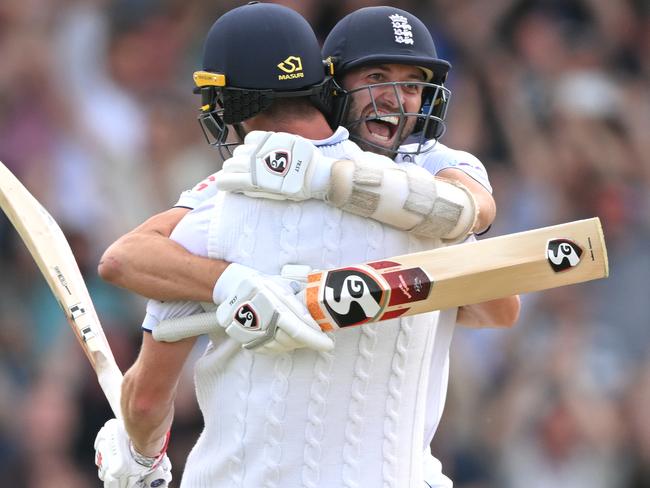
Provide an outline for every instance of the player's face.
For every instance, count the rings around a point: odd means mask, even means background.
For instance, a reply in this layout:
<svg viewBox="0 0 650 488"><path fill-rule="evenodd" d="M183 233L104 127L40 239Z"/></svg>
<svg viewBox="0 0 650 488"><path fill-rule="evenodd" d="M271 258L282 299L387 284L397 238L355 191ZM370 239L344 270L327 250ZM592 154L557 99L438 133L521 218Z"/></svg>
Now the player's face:
<svg viewBox="0 0 650 488"><path fill-rule="evenodd" d="M343 80L344 88L349 91L358 90L351 94L350 108L344 123L359 144L364 149L378 153L377 146L389 149L397 147L411 134L416 123L416 117L399 117L398 114L405 113L418 114L421 106L423 85L418 83L425 81L425 76L422 70L415 66L391 64L358 68L348 73ZM359 88L378 84L384 84L359 90ZM405 82L398 85L389 84L393 82ZM367 141L373 145L367 145L362 141ZM387 154L393 154L387 150Z"/></svg>

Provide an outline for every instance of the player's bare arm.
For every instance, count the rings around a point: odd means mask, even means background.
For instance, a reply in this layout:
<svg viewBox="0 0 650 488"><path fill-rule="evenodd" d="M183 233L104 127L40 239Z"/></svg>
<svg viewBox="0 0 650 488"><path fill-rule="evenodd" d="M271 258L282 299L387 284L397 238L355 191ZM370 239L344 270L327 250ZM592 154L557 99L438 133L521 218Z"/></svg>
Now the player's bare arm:
<svg viewBox="0 0 650 488"><path fill-rule="evenodd" d="M490 327L500 328L498 327L508 328L514 326L519 318L520 310L520 299L517 294L512 296L472 305L461 306L458 310L457 321L458 325L477 328Z"/></svg>
<svg viewBox="0 0 650 488"><path fill-rule="evenodd" d="M195 342L194 338L172 344L161 344L154 341L146 332L138 359L126 374L122 386L121 419L111 419L105 423L98 433L94 444L99 477L104 483L104 487L117 487L132 488L144 486L166 488L172 480L171 463L166 453L173 416L173 404L180 375L183 366Z"/></svg>
<svg viewBox="0 0 650 488"><path fill-rule="evenodd" d="M146 456L155 457L162 450L173 420L173 403L182 368L193 347L195 339L189 339L173 343L161 343L154 341L150 333L145 333L140 353L135 363L125 374L122 390L122 410L126 429L135 449Z"/></svg>
<svg viewBox="0 0 650 488"><path fill-rule="evenodd" d="M179 244L168 238L172 231L189 209L183 208L173 208L152 217L114 242L103 254L98 267L99 275L108 282L146 297L161 300L175 300L212 301L212 291L217 280L229 263L191 254Z"/></svg>

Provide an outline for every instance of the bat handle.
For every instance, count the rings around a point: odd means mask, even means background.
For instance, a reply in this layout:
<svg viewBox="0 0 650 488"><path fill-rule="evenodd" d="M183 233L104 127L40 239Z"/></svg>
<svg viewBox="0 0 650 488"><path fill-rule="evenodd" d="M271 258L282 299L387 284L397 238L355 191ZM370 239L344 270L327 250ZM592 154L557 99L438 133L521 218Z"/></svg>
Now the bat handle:
<svg viewBox="0 0 650 488"><path fill-rule="evenodd" d="M123 376L119 368L112 358L108 358L101 354L95 354L94 357L96 365L96 372L99 384L105 395L116 418L122 419L121 402L121 391Z"/></svg>
<svg viewBox="0 0 650 488"><path fill-rule="evenodd" d="M153 332L153 336L156 341L163 342L175 342L180 340L213 332L219 324L216 317L216 311L211 311L183 317L165 319L158 323Z"/></svg>

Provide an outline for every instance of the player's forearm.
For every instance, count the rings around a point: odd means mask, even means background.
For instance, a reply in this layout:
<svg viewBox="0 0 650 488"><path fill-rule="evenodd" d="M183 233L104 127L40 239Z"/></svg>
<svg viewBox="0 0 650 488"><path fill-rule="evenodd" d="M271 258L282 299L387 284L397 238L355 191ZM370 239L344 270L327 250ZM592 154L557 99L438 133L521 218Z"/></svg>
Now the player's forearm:
<svg viewBox="0 0 650 488"><path fill-rule="evenodd" d="M175 388L162 394L146 396L140 391L139 380L130 370L124 377L122 392L122 410L125 427L136 450L146 456L155 457L163 448L167 432L170 430L173 418L173 403Z"/></svg>
<svg viewBox="0 0 650 488"><path fill-rule="evenodd" d="M145 334L142 348L139 358L124 376L122 387L122 411L125 427L136 450L143 455L154 457L159 454L163 447L173 419L173 408L176 391L183 365L196 340L190 339L172 344L156 343L149 334Z"/></svg>
<svg viewBox="0 0 650 488"><path fill-rule="evenodd" d="M229 263L194 255L177 243L165 237L138 233L131 233L122 237L107 250L100 263L99 271L102 278L111 283L146 297L163 301L180 300L203 301L212 302L212 291L218 278Z"/></svg>
<svg viewBox="0 0 650 488"><path fill-rule="evenodd" d="M212 291L217 278L229 263L191 254L182 246L168 238L171 232L180 219L187 213L187 209L172 209L150 219L142 225L120 238L106 250L99 263L98 272L105 281L147 297L165 301L175 300L212 301Z"/></svg>
<svg viewBox="0 0 650 488"><path fill-rule="evenodd" d="M457 319L459 325L471 327L511 327L517 322L520 311L520 300L518 295L508 297L489 301L477 304L463 306L459 308Z"/></svg>
<svg viewBox="0 0 650 488"><path fill-rule="evenodd" d="M166 440L167 434L171 428L173 417L173 401L159 405L154 409L140 409L133 405L123 407L125 427L136 451L148 457L155 457L163 450Z"/></svg>

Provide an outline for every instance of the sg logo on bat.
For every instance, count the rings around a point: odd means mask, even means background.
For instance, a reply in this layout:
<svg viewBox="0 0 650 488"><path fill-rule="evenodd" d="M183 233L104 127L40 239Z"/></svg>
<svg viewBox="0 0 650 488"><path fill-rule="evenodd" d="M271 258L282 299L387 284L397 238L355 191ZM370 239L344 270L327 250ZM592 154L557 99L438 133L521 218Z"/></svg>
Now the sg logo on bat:
<svg viewBox="0 0 650 488"><path fill-rule="evenodd" d="M372 275L359 268L350 267L341 269L328 273L324 286L323 303L328 313L340 327L344 327L361 324L370 321L382 312L388 294Z"/></svg>
<svg viewBox="0 0 650 488"><path fill-rule="evenodd" d="M574 267L580 263L583 252L582 248L579 245L572 241L567 239L551 239L547 245L547 258L552 269L556 272L565 271Z"/></svg>
<svg viewBox="0 0 650 488"><path fill-rule="evenodd" d="M320 292L320 302L326 314L339 327L349 327L410 314L411 304L428 299L434 282L420 267L405 267L397 262L384 260L367 263L361 267L350 267L338 269L328 272Z"/></svg>

